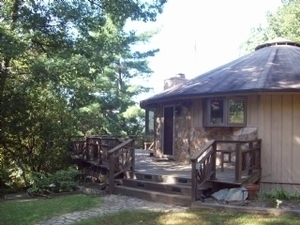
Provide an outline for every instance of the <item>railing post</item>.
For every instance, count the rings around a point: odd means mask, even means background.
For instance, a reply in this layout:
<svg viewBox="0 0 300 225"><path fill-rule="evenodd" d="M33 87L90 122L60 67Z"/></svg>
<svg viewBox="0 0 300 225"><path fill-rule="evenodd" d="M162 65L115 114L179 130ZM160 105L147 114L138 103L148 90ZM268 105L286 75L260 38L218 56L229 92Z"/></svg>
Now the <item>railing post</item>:
<svg viewBox="0 0 300 225"><path fill-rule="evenodd" d="M213 150L212 158L212 162L213 166L212 171L213 169L213 174L210 179L216 179L216 157L217 143L215 140L212 146L212 152Z"/></svg>
<svg viewBox="0 0 300 225"><path fill-rule="evenodd" d="M132 140L131 146L132 148L131 154L132 153L131 157L132 159L131 174L131 178L135 177L134 176L135 168L135 140Z"/></svg>
<svg viewBox="0 0 300 225"><path fill-rule="evenodd" d="M191 175L192 185L191 200L193 202L195 202L197 197L197 189L198 189L197 185L196 164L196 160L193 160L192 163L192 171Z"/></svg>
<svg viewBox="0 0 300 225"><path fill-rule="evenodd" d="M236 155L235 172L235 181L237 182L241 182L241 178L242 164L242 158L241 145L242 144L238 143L236 145Z"/></svg>
<svg viewBox="0 0 300 225"><path fill-rule="evenodd" d="M86 147L87 145L86 152L86 160L90 160L90 148L89 139L90 138L86 137Z"/></svg>
<svg viewBox="0 0 300 225"><path fill-rule="evenodd" d="M257 155L258 155L257 160L256 170L257 169L261 169L261 155L262 143L260 142L262 142L261 138L258 142L258 145L259 147Z"/></svg>
<svg viewBox="0 0 300 225"><path fill-rule="evenodd" d="M255 154L253 146L253 142L250 142L249 144L249 148L251 149L250 153L251 155L250 164L250 168L248 172L248 175L251 175L253 172L253 168L255 165L255 157L253 156L255 156L254 152Z"/></svg>
<svg viewBox="0 0 300 225"><path fill-rule="evenodd" d="M109 193L112 194L113 194L114 186L114 168L115 170L114 166L115 168L114 157L114 153L110 154L109 155Z"/></svg>

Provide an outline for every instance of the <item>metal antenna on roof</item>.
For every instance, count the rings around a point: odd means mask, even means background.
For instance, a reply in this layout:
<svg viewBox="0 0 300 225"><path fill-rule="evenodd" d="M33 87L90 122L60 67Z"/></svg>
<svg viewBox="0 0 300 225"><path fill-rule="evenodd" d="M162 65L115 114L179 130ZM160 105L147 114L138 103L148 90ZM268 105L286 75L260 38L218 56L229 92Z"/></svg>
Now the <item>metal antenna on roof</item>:
<svg viewBox="0 0 300 225"><path fill-rule="evenodd" d="M195 60L194 71L194 75L193 76L197 75L197 37L195 37L194 48Z"/></svg>

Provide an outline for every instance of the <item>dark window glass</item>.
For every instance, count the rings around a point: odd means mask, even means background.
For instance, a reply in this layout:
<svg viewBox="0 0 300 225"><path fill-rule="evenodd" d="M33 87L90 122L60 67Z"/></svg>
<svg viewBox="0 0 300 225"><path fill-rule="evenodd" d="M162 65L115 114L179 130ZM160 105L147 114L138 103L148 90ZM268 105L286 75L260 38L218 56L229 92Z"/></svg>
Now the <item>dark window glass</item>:
<svg viewBox="0 0 300 225"><path fill-rule="evenodd" d="M210 105L210 114L211 112L210 119L210 123L213 124L223 124L224 120L224 104L223 100L211 100Z"/></svg>

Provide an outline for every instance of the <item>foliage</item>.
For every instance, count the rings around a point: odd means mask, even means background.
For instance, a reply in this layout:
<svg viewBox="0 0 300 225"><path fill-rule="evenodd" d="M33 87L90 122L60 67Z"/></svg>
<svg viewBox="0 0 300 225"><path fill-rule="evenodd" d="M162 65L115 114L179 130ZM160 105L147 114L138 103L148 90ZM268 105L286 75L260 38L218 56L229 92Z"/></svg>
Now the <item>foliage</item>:
<svg viewBox="0 0 300 225"><path fill-rule="evenodd" d="M34 1L9 0L0 2L0 154L0 168L5 168L0 174L0 182L6 185L30 186L30 176L31 172L53 173L58 170L68 168L68 156L66 152L66 140L72 135L106 134L120 135L139 134L142 128L138 123L142 120L142 113L138 112L128 115L126 112L136 105L132 97L148 90L140 85L133 85L131 81L136 78L142 79L149 76L152 72L148 66L147 58L155 55L158 49L151 49L143 52L131 50L134 45L147 42L156 32L149 32L139 34L135 31L125 32L123 28L126 22L131 20L154 21L158 13L161 13L165 0L155 0L145 1L126 0L110 1L106 0Z"/></svg>
<svg viewBox="0 0 300 225"><path fill-rule="evenodd" d="M81 211L86 210L90 208L97 207L101 201L102 198L91 195L81 195L71 195L62 197L58 197L50 199L45 199L26 201L21 201L23 202L13 200L11 201L5 201L1 202L0 207L1 216L0 219L0 224L19 225L30 225L38 223L40 221L56 216L77 211Z"/></svg>
<svg viewBox="0 0 300 225"><path fill-rule="evenodd" d="M80 172L73 168L68 169L70 170L59 170L54 173L55 174L37 172L33 172L32 175L32 187L28 188L27 192L31 195L42 194L49 194L52 192L56 192L74 191L78 184L78 178L80 174Z"/></svg>
<svg viewBox="0 0 300 225"><path fill-rule="evenodd" d="M249 38L241 46L241 53L244 54L253 51L255 47L268 41L275 38L280 37L288 39L293 41L300 42L300 31L299 27L300 23L300 0L282 0L282 5L274 12L269 12L266 14L267 22L267 26L260 25L256 28L252 28L250 34Z"/></svg>
<svg viewBox="0 0 300 225"><path fill-rule="evenodd" d="M243 224L248 225L275 224L287 224L285 225L299 224L299 220L298 217L283 215L279 217L275 217L272 215L263 215L228 213L217 211L212 210L198 211L192 211L188 210L190 211L178 213L174 212L160 212L138 211L125 211L114 214L107 215L88 219L77 222L76 225L102 225L107 224L107 220L112 225L121 225L126 224L139 225L137 224L154 225L158 224L161 225L168 225L170 224L183 225L187 224L192 225L197 225L201 224L205 225L214 224L219 224L238 225Z"/></svg>
<svg viewBox="0 0 300 225"><path fill-rule="evenodd" d="M292 194L288 192L283 189L273 189L269 192L260 192L259 194L259 198L263 199L276 200L293 200L300 201L300 193L292 193Z"/></svg>

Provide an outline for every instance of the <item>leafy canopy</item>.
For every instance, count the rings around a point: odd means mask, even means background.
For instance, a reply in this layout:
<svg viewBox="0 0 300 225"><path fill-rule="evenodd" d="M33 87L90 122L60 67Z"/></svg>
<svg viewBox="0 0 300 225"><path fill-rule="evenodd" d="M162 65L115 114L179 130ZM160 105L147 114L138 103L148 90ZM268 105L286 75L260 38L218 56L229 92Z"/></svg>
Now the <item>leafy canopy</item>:
<svg viewBox="0 0 300 225"><path fill-rule="evenodd" d="M267 21L267 25L265 26L260 25L256 28L252 28L250 34L249 38L241 46L241 50L243 54L248 53L254 50L256 46L278 37L286 38L293 41L300 42L300 0L282 0L282 5L274 12L268 12L266 15Z"/></svg>
<svg viewBox="0 0 300 225"><path fill-rule="evenodd" d="M33 171L38 172L43 171L52 172L67 166L66 141L69 136L95 134L132 135L139 134L142 130L142 112L138 109L132 97L149 90L141 85L132 85L130 81L136 78L145 78L151 75L152 71L148 66L148 58L154 56L158 49L153 49L143 52L131 50L134 45L147 42L156 32L149 32L138 35L135 31L125 32L123 28L128 20L155 21L157 15L162 12L163 6L166 0L149 0L145 1L131 0L33 0L8 0L0 2L0 144L0 183L8 180L13 183L22 182L29 184L29 173Z"/></svg>

